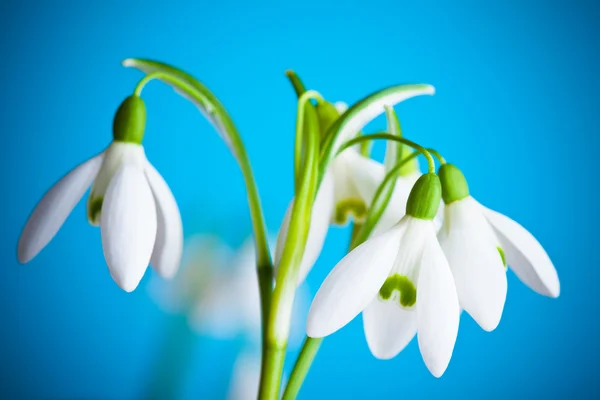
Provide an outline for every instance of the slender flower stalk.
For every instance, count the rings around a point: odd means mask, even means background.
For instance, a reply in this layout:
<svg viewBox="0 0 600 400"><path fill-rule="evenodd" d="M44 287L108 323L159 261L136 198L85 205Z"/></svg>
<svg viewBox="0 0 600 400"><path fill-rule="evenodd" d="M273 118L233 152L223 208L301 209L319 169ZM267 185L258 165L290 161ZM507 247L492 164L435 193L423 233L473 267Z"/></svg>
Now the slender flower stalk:
<svg viewBox="0 0 600 400"><path fill-rule="evenodd" d="M176 92L191 101L210 122L227 145L237 161L244 179L254 234L256 251L256 262L260 291L263 340L263 363L267 358L264 353L267 348L267 327L273 290L273 279L274 273L268 243L266 228L258 191L248 156L239 133L226 109L211 91L190 75L169 65L155 61L139 59L128 59L123 62L124 66L138 68L149 75L140 82L136 91L140 91L146 83L152 79L158 79L172 86Z"/></svg>
<svg viewBox="0 0 600 400"><path fill-rule="evenodd" d="M302 257L307 239L312 206L317 189L318 157L319 152L318 129L318 124L314 109L309 103L309 99L323 99L314 92L308 92L302 95L298 105L298 118L296 130L296 136L306 136L305 140L301 141L297 140L296 143L306 143L301 180L290 215L289 230L281 258L278 263L276 282L267 329L267 340L265 358L263 365L259 395L259 399L278 399L289 330L290 320L297 280L298 270Z"/></svg>

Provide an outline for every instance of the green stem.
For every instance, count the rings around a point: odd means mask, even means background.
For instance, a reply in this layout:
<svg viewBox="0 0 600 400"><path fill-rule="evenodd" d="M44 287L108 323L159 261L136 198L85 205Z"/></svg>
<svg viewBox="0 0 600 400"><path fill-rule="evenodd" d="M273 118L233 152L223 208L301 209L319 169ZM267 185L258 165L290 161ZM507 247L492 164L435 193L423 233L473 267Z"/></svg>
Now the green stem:
<svg viewBox="0 0 600 400"><path fill-rule="evenodd" d="M446 163L446 161L444 157L437 151L433 149L429 148L427 150L435 157L436 157L441 165L447 164Z"/></svg>
<svg viewBox="0 0 600 400"><path fill-rule="evenodd" d="M378 187L371 203L366 219L356 234L353 238L350 247L350 251L368 239L379 221L392 196L392 191L387 190L388 187L393 190L392 184L395 184L395 180L398 179L398 174L402 167L413 159L418 156L419 152L414 152L403 159L392 168L386 175Z"/></svg>
<svg viewBox="0 0 600 400"><path fill-rule="evenodd" d="M304 342L293 369L283 395L282 400L292 400L296 399L315 358L319 350L324 338L313 338L307 336ZM356 235L361 231L361 225L354 223L351 235L348 252L354 249L356 241L355 240Z"/></svg>
<svg viewBox="0 0 600 400"><path fill-rule="evenodd" d="M137 84L134 94L139 97L145 85L154 79L158 79L172 86L200 108L207 118L211 121L230 149L237 161L242 173L246 189L255 242L257 271L261 304L263 355L262 359L264 364L267 339L267 327L271 306L273 282L273 267L268 242L265 223L257 187L248 156L239 133L226 109L211 91L200 82L190 75L172 66L155 61L139 59L128 59L123 62L124 66L137 68L148 74Z"/></svg>
<svg viewBox="0 0 600 400"><path fill-rule="evenodd" d="M426 157L428 163L428 167L429 173L435 173L435 163L433 158L428 150L415 142L409 140L404 138L389 134L385 133L376 133L374 134L370 134L357 137L346 142L342 145L338 151L338 154L344 150L355 145L364 141L375 140L379 139L384 140L390 140L399 142L411 147Z"/></svg>
<svg viewBox="0 0 600 400"><path fill-rule="evenodd" d="M303 345L284 392L282 399L285 400L294 400L297 396L320 347L323 341L323 338L312 338L307 336L304 341Z"/></svg>
<svg viewBox="0 0 600 400"><path fill-rule="evenodd" d="M281 385L281 371L282 371L285 358L285 346L281 347L273 343L267 343L266 347L263 350L263 361L261 367L261 378L258 399L278 399Z"/></svg>
<svg viewBox="0 0 600 400"><path fill-rule="evenodd" d="M314 107L303 107L299 101L297 127L297 136L306 135L306 147L304 167L299 186L292 209L288 232L283 251L278 267L275 289L273 295L267 328L267 339L265 357L259 389L259 400L274 400L278 398L292 310L297 282L298 268L303 255L309 228L313 202L316 194L317 186L319 154L319 128L316 113ZM312 95L308 92L302 95L307 99Z"/></svg>

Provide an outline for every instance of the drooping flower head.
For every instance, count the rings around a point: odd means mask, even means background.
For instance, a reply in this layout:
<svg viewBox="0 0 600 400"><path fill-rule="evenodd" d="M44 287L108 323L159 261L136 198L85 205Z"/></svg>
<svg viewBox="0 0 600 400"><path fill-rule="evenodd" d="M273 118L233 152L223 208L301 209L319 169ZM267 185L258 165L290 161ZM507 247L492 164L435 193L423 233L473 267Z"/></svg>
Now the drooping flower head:
<svg viewBox="0 0 600 400"><path fill-rule="evenodd" d="M312 337L322 337L330 335L345 325L362 312L366 337L371 352L378 358L386 359L394 357L408 344L417 331L420 350L426 365L435 377L441 376L449 363L458 331L459 307L456 290L450 269L436 238L436 231L433 220L438 210L441 197L441 188L438 176L430 173L419 178L409 196L405 216L393 227L386 232L374 236L353 250L339 262L324 281L315 298L309 312L307 324L307 334Z"/></svg>
<svg viewBox="0 0 600 400"><path fill-rule="evenodd" d="M468 185L463 173L453 164L444 164L439 171L443 192L443 198L446 205L443 226L438 235L439 241L451 267L457 289L461 307L470 314L485 331L492 331L500 323L507 292L506 266L510 266L520 279L537 292L552 297L558 297L560 290L559 280L555 269L547 254L537 240L519 224L502 215L484 207L470 196Z"/></svg>
<svg viewBox="0 0 600 400"><path fill-rule="evenodd" d="M31 261L52 239L91 185L92 188L87 205L90 224L100 226L104 255L112 277L123 290L130 292L136 288L149 264L162 276L168 278L174 275L179 265L182 251L183 237L181 217L174 197L163 178L147 159L142 144L146 117L145 106L140 97L134 95L125 99L116 112L113 127L113 140L106 150L74 168L49 190L40 201L27 221L18 243L18 259L22 264Z"/></svg>

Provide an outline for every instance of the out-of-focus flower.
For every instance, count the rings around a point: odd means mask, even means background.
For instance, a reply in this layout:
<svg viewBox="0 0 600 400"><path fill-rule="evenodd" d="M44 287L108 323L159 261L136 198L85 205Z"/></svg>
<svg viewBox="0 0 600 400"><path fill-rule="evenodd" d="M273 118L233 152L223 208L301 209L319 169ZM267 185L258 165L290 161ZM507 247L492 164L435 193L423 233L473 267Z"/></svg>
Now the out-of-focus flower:
<svg viewBox="0 0 600 400"><path fill-rule="evenodd" d="M217 236L203 235L195 235L186 241L182 267L177 275L169 282L160 281L153 282L152 289L160 304L170 312L185 313L192 328L200 334L221 339L230 339L241 336L258 346L261 330L260 299L253 241L249 239L237 250L233 250ZM300 287L297 293L290 337L290 346L297 345L301 339L303 321L306 314L308 293L305 287Z"/></svg>
<svg viewBox="0 0 600 400"><path fill-rule="evenodd" d="M68 173L45 194L27 221L18 244L18 260L22 263L28 263L50 242L88 189L93 184L88 203L88 218L91 224L100 226L104 255L112 277L123 290L130 292L137 287L149 264L163 277L170 278L176 273L182 253L183 237L181 217L174 197L164 179L146 158L142 142L145 120L145 106L139 97L131 96L123 102L115 117L114 140L105 151L81 164Z"/></svg>
<svg viewBox="0 0 600 400"><path fill-rule="evenodd" d="M229 388L227 396L227 400L254 400L257 398L259 386L261 370L261 362L260 355L257 351L241 352L235 362L230 380Z"/></svg>

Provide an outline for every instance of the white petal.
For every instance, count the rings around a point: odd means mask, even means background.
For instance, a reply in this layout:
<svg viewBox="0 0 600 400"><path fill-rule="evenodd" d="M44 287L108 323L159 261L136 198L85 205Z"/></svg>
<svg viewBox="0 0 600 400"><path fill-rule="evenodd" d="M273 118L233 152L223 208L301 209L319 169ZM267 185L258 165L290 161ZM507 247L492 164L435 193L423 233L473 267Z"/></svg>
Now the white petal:
<svg viewBox="0 0 600 400"><path fill-rule="evenodd" d="M523 282L537 293L551 297L558 297L560 293L560 282L555 268L547 253L533 235L515 221L499 213L482 206L486 217L494 229L504 251L507 264Z"/></svg>
<svg viewBox="0 0 600 400"><path fill-rule="evenodd" d="M73 169L51 188L40 201L27 221L20 238L18 246L18 260L22 263L27 263L37 255L49 242L55 235L92 183L98 172L102 163L103 155L101 154L90 159Z"/></svg>
<svg viewBox="0 0 600 400"><path fill-rule="evenodd" d="M261 363L260 354L246 353L242 353L237 358L235 362L229 386L227 398L229 400L256 400L258 393L261 371Z"/></svg>
<svg viewBox="0 0 600 400"><path fill-rule="evenodd" d="M143 146L134 143L116 142L112 142L104 153L102 164L92 187L88 200L88 219L91 224L97 226L100 222L101 207L104 199L105 193L114 175L123 164L128 164L135 165L142 169L145 168L147 162Z"/></svg>
<svg viewBox="0 0 600 400"><path fill-rule="evenodd" d="M311 337L323 337L331 334L344 326L360 313L374 299L389 273L396 258L401 238L405 228L405 224L399 224L387 232L376 237L368 240L345 256L333 269L322 284L314 299L308 314L307 327L307 334Z"/></svg>
<svg viewBox="0 0 600 400"><path fill-rule="evenodd" d="M491 331L497 327L501 318L507 294L507 280L504 265L496 244L494 235L477 202L470 197L451 203L445 207L444 225L438 235L439 241L452 271L461 307L465 309L484 330Z"/></svg>
<svg viewBox="0 0 600 400"><path fill-rule="evenodd" d="M183 250L183 232L181 216L175 199L170 189L164 179L148 161L146 164L145 173L153 193L156 204L157 214L157 234L151 259L151 263L153 267L162 277L167 278L173 277L179 267Z"/></svg>
<svg viewBox="0 0 600 400"><path fill-rule="evenodd" d="M303 257L299 268L298 279L298 284L302 283L318 258L321 252L327 233L334 203L333 198L333 179L331 173L326 173L320 186L314 202L311 217L311 223ZM293 201L292 201L282 222L277 240L275 252L275 269L279 265L287 237Z"/></svg>
<svg viewBox="0 0 600 400"><path fill-rule="evenodd" d="M458 331L460 310L455 286L450 268L441 248L435 239L435 233L432 226L432 237L424 251L417 288L417 302L418 342L421 353L427 367L435 377L440 377L445 371L451 358Z"/></svg>
<svg viewBox="0 0 600 400"><path fill-rule="evenodd" d="M394 301L383 301L377 295L363 312L363 318L365 334L369 348L375 357L381 359L390 359L394 357L406 347L415 335L417 331L417 312L414 310L406 310L402 308Z"/></svg>
<svg viewBox="0 0 600 400"><path fill-rule="evenodd" d="M143 276L150 260L156 237L157 224L156 209L152 193L142 169L132 165L123 165L114 176L108 187L103 204L100 222L103 250L111 274L116 283L125 291L130 292L134 290Z"/></svg>
<svg viewBox="0 0 600 400"><path fill-rule="evenodd" d="M370 158L361 155L352 149L348 149L340 155L347 157L349 169L349 174L353 182L356 189L360 196L366 204L370 204L377 189L385 177L384 165Z"/></svg>

